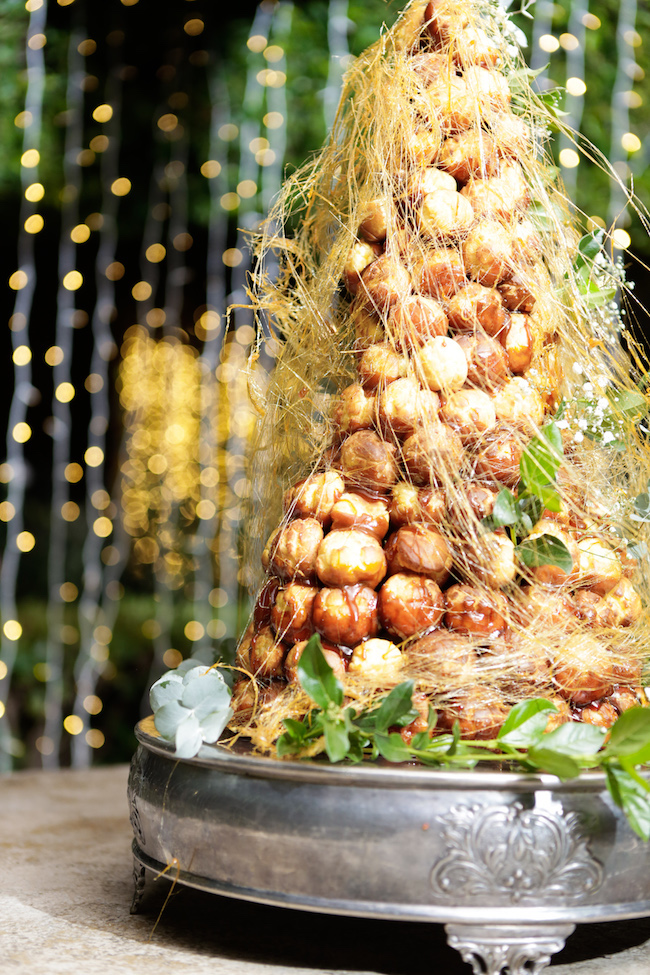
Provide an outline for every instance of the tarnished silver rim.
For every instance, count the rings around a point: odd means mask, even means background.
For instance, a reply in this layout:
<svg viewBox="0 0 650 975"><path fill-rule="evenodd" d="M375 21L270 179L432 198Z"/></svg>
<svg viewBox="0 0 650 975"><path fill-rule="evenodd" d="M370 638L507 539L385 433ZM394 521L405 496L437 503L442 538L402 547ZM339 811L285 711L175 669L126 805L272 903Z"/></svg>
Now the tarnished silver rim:
<svg viewBox="0 0 650 975"><path fill-rule="evenodd" d="M606 789L605 773L585 770L577 779L563 781L552 775L478 769L468 770L441 770L414 766L396 766L371 764L355 765L347 764L333 765L313 760L298 761L273 759L251 754L242 754L220 745L204 745L196 757L188 759L175 759L173 744L147 732L139 722L135 729L137 741L150 752L182 764L260 778L373 787L443 790L514 790L528 792L538 791L599 793Z"/></svg>

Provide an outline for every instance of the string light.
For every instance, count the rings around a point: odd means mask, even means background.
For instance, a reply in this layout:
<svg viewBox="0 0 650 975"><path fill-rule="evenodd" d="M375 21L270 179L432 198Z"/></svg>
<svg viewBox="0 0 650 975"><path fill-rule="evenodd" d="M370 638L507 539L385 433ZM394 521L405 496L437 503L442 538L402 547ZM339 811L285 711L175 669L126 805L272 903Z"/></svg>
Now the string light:
<svg viewBox="0 0 650 975"><path fill-rule="evenodd" d="M628 232L618 227L612 234L612 241L614 248L623 250L628 248L631 243L631 238Z"/></svg>
<svg viewBox="0 0 650 975"><path fill-rule="evenodd" d="M267 112L263 117L263 122L266 127L271 130L281 128L284 124L285 120L283 115L279 112Z"/></svg>
<svg viewBox="0 0 650 975"><path fill-rule="evenodd" d="M584 26L588 29L593 30L598 30L601 26L601 20L597 16L589 12L583 14L581 19Z"/></svg>
<svg viewBox="0 0 650 975"><path fill-rule="evenodd" d="M547 53L552 53L558 50L560 46L559 40L551 34L545 34L540 37L538 41L538 45L541 50Z"/></svg>
<svg viewBox="0 0 650 975"><path fill-rule="evenodd" d="M24 224L24 228L27 233L34 234L39 233L44 227L44 220L41 214L34 214L27 218Z"/></svg>
<svg viewBox="0 0 650 975"><path fill-rule="evenodd" d="M208 179L213 179L221 173L222 168L220 163L215 160L208 160L201 165L200 170L201 174Z"/></svg>
<svg viewBox="0 0 650 975"><path fill-rule="evenodd" d="M3 625L3 635L9 640L13 642L18 641L22 635L23 630L21 625L17 620L9 619Z"/></svg>
<svg viewBox="0 0 650 975"><path fill-rule="evenodd" d="M226 123L219 128L218 133L219 138L227 142L232 141L237 138L239 131L238 126L232 123Z"/></svg>
<svg viewBox="0 0 650 975"><path fill-rule="evenodd" d="M621 145L624 150L629 153L638 152L641 148L642 144L638 136L630 132L622 134L621 141Z"/></svg>
<svg viewBox="0 0 650 975"><path fill-rule="evenodd" d="M559 159L561 166L568 168L574 168L578 166L580 162L580 156L574 149L563 149L559 154Z"/></svg>
<svg viewBox="0 0 650 975"><path fill-rule="evenodd" d="M562 33L559 38L559 43L562 48L567 51L571 51L577 49L580 42L576 36L571 33Z"/></svg>
<svg viewBox="0 0 650 975"><path fill-rule="evenodd" d="M246 43L249 50L255 53L263 52L267 44L267 38L263 35L256 34L249 37Z"/></svg>
<svg viewBox="0 0 650 975"><path fill-rule="evenodd" d="M587 87L582 78L572 77L567 79L566 86L568 93L574 96L579 97L585 94Z"/></svg>
<svg viewBox="0 0 650 975"><path fill-rule="evenodd" d="M108 122L113 117L113 107L109 104L100 104L92 111L92 116L95 121L102 123Z"/></svg>
<svg viewBox="0 0 650 975"><path fill-rule="evenodd" d="M30 202L39 202L44 196L44 185L38 181L27 186L24 193L26 199Z"/></svg>
<svg viewBox="0 0 650 975"><path fill-rule="evenodd" d="M118 197L123 197L129 194L132 186L131 181L125 177L119 177L112 182L111 187L111 192Z"/></svg>

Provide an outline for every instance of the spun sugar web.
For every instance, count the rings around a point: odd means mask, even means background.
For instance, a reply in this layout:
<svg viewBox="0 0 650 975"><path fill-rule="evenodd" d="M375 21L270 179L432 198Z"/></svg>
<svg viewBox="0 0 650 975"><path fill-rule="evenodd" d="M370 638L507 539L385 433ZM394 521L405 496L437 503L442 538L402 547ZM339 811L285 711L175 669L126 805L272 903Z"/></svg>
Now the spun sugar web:
<svg viewBox="0 0 650 975"><path fill-rule="evenodd" d="M250 371L252 398L261 416L249 471L253 489L247 531L244 574L257 597L256 611L240 643L233 729L271 753L286 717L300 717L313 705L296 680L296 664L305 636L318 629L351 702L366 707L398 682L413 677L419 709L436 708L441 731L458 718L467 735L493 735L511 703L543 695L559 705L559 719L610 724L622 709L645 701L642 672L648 646L647 493L650 470L645 429L647 371L642 354L622 324L620 306L633 313L633 296L607 237L582 234L582 216L567 199L548 150L549 131L563 126L531 87L531 74L512 45L510 27L497 5L412 1L392 28L350 66L331 136L320 153L288 179L258 238L251 296L261 328ZM347 530L370 539L386 561L385 573L337 571L332 534ZM273 371L261 381L257 364L266 335L278 349ZM609 170L598 151L567 131L581 151ZM647 228L646 213L630 195L629 202ZM341 492L348 511L330 513ZM305 542L312 561L295 551Z"/></svg>

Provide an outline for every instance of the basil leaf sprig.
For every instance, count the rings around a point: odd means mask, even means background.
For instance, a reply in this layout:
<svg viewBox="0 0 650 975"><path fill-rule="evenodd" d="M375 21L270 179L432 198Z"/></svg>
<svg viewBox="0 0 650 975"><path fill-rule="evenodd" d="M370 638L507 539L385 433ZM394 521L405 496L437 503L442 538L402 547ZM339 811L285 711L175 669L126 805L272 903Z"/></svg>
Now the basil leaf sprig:
<svg viewBox="0 0 650 975"><path fill-rule="evenodd" d="M585 769L601 768L605 772L608 789L615 803L621 807L635 833L645 840L650 840L650 785L637 769L650 761L650 708L633 708L623 713L611 728L607 742L605 729L587 724L568 722L547 733L549 718L558 709L546 699L532 699L512 707L495 740L462 740L457 722L451 734L430 735L436 723L436 712L430 708L428 729L415 734L408 743L397 730L411 723L419 713L412 705L413 680L397 684L374 708L358 710L344 703L344 690L323 655L319 637L315 635L309 639L298 664L298 677L302 687L317 705L300 720L284 719L285 730L276 743L279 757L312 755L324 752L331 762L371 760L380 757L391 763L416 762L432 767L472 769L480 762L513 763L525 771L550 773L563 780L575 778Z"/></svg>
<svg viewBox="0 0 650 975"><path fill-rule="evenodd" d="M557 425L551 421L527 444L520 461L520 480L516 497L509 488L503 488L496 497L492 514L482 520L482 525L489 530L499 527L506 527L516 545L516 553L521 562L530 567L545 565L556 565L567 573L571 571L573 560L568 548L559 538L549 534L543 534L534 538L528 538L544 509L556 512L560 511L561 499L557 489L556 477L564 455L561 432Z"/></svg>
<svg viewBox="0 0 650 975"><path fill-rule="evenodd" d="M231 691L220 672L214 667L208 667L201 661L191 658L182 662L175 670L167 672L153 684L150 690L150 702L154 717L154 724L161 737L175 743L177 758L192 758L198 753L203 743L215 743L234 714L230 705Z"/></svg>

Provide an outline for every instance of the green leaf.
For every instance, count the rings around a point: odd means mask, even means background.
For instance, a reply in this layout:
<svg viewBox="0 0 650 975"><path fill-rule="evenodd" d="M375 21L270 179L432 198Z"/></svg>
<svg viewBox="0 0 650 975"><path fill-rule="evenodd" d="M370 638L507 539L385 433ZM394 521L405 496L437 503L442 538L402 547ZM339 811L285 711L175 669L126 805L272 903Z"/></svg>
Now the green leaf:
<svg viewBox="0 0 650 975"><path fill-rule="evenodd" d="M606 749L606 754L633 758L640 756L633 764L644 764L650 757L650 709L641 707L634 707L622 713L610 729L610 736Z"/></svg>
<svg viewBox="0 0 650 975"><path fill-rule="evenodd" d="M446 753L454 743L453 735L445 734L436 735L434 738L430 738L428 732L420 732L413 737L411 744L414 750L425 750L433 755Z"/></svg>
<svg viewBox="0 0 650 975"><path fill-rule="evenodd" d="M593 272L593 268L585 264L576 271L575 281L583 303L589 307L597 307L612 301L616 295L617 285L615 279L601 275L595 276Z"/></svg>
<svg viewBox="0 0 650 975"><path fill-rule="evenodd" d="M385 732L392 726L396 725L403 717L413 714L412 700L414 681L408 680L397 685L383 700L380 706L375 713L375 725L377 732ZM414 712L416 717L418 712Z"/></svg>
<svg viewBox="0 0 650 975"><path fill-rule="evenodd" d="M608 393L607 397L616 413L622 414L627 418L639 418L648 411L648 401L645 395L640 392L636 392L632 390L617 390L619 391Z"/></svg>
<svg viewBox="0 0 650 975"><path fill-rule="evenodd" d="M536 744L541 740L548 723L549 713L557 712L557 708L550 702L541 698L523 702L514 706L509 713L498 735L498 741L502 744L526 748Z"/></svg>
<svg viewBox="0 0 650 975"><path fill-rule="evenodd" d="M517 503L520 516L520 534L527 534L531 532L541 515L543 507L542 502L539 497L532 495L524 495L519 498Z"/></svg>
<svg viewBox="0 0 650 975"><path fill-rule="evenodd" d="M544 508L545 508L553 512L559 512L561 509L561 498L555 487L549 485L544 486L539 486L537 489L537 496Z"/></svg>
<svg viewBox="0 0 650 975"><path fill-rule="evenodd" d="M301 743L312 734L312 730L301 721L289 718L284 718L283 723L286 730L283 737L289 740Z"/></svg>
<svg viewBox="0 0 650 975"><path fill-rule="evenodd" d="M627 553L633 558L639 561L645 560L650 553L647 544L642 541L640 542L634 542L627 546Z"/></svg>
<svg viewBox="0 0 650 975"><path fill-rule="evenodd" d="M350 738L347 756L348 760L358 763L362 761L365 757L364 750L364 745L368 743L367 739L362 740L358 735L356 735Z"/></svg>
<svg viewBox="0 0 650 975"><path fill-rule="evenodd" d="M595 756L601 748L606 733L605 729L588 724L568 722L559 726L544 736L544 749L554 749L564 754L583 759Z"/></svg>
<svg viewBox="0 0 650 975"><path fill-rule="evenodd" d="M627 772L622 768L612 763L605 766L608 788L615 803L622 808L633 831L644 841L650 840L650 797L645 789Z"/></svg>
<svg viewBox="0 0 650 975"><path fill-rule="evenodd" d="M516 548L517 555L524 564L530 568L546 565L552 565L556 566L566 573L570 573L573 565L573 560L570 552L564 543L553 535L543 534L535 538L526 538Z"/></svg>
<svg viewBox="0 0 650 975"><path fill-rule="evenodd" d="M276 747L277 753L280 758L290 755L298 754L303 746L303 743L297 740L288 733L284 732L278 739L276 743Z"/></svg>
<svg viewBox="0 0 650 975"><path fill-rule="evenodd" d="M389 735L376 734L374 740L380 755L390 762L403 762L411 760L412 756L410 750L398 733L393 733Z"/></svg>
<svg viewBox="0 0 650 975"><path fill-rule="evenodd" d="M557 776L561 779L567 779L577 777L580 773L580 767L574 759L560 752L547 748L543 744L539 746L534 746L529 749L527 755L528 761L541 770Z"/></svg>
<svg viewBox="0 0 650 975"><path fill-rule="evenodd" d="M331 762L334 763L341 761L347 756L350 742L348 732L345 721L340 719L335 721L323 720L326 753Z"/></svg>
<svg viewBox="0 0 650 975"><path fill-rule="evenodd" d="M511 491L507 488L503 488L497 495L491 515L489 517L492 525L498 527L516 524L519 519L519 513L516 500Z"/></svg>
<svg viewBox="0 0 650 975"><path fill-rule="evenodd" d="M642 492L634 499L634 513L632 516L632 520L640 522L650 522L650 494L647 492Z"/></svg>
<svg viewBox="0 0 650 975"><path fill-rule="evenodd" d="M597 229L583 236L580 240L578 246L579 253L574 262L576 266L580 266L585 263L585 259L593 262L596 257L603 249L602 245L604 233L602 229Z"/></svg>
<svg viewBox="0 0 650 975"><path fill-rule="evenodd" d="M323 711L327 711L330 705L340 706L343 701L344 693L342 684L337 679L322 652L320 637L315 633L308 641L299 659L297 670L299 681L303 689Z"/></svg>
<svg viewBox="0 0 650 975"><path fill-rule="evenodd" d="M530 493L537 494L537 489L545 487L555 480L563 455L563 448L561 432L552 421L541 429L539 434L530 441L523 452L520 463L520 474L523 485Z"/></svg>

